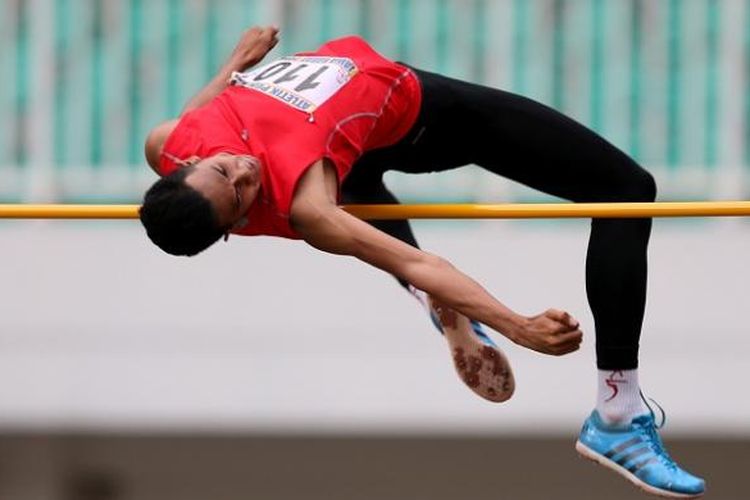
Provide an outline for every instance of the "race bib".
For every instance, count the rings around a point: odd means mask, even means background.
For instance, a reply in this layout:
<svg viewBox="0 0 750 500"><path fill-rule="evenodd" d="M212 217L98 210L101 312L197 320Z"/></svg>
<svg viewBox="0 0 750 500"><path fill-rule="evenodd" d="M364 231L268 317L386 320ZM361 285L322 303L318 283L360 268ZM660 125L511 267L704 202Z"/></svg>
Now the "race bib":
<svg viewBox="0 0 750 500"><path fill-rule="evenodd" d="M261 92L275 98L300 111L311 113L347 84L359 70L351 59L342 57L310 56L289 56L243 73L233 72L231 83Z"/></svg>

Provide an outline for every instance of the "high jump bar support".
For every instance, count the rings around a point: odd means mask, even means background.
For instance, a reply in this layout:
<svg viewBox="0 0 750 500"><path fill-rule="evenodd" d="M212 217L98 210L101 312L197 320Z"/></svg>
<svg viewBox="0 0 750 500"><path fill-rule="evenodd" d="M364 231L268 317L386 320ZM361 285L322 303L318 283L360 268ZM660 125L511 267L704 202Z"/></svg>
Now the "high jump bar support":
<svg viewBox="0 0 750 500"><path fill-rule="evenodd" d="M643 203L533 203L511 204L421 204L399 205L343 205L346 211L359 218L373 220L410 219L527 219L550 218L626 218L683 217L750 216L750 201L722 201L718 202L665 202ZM93 205L57 204L0 204L0 219L138 219L138 205Z"/></svg>

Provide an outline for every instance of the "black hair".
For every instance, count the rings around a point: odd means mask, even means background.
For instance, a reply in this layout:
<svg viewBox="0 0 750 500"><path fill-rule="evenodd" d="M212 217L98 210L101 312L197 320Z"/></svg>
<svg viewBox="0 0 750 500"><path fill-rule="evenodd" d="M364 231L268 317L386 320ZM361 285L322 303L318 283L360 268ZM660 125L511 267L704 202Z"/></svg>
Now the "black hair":
<svg viewBox="0 0 750 500"><path fill-rule="evenodd" d="M185 180L195 167L189 166L180 169L154 183L145 194L139 213L140 219L147 232L148 238L167 253L180 256L193 256L208 248L225 234L226 230L220 226L217 215L210 202L196 190L186 184Z"/></svg>

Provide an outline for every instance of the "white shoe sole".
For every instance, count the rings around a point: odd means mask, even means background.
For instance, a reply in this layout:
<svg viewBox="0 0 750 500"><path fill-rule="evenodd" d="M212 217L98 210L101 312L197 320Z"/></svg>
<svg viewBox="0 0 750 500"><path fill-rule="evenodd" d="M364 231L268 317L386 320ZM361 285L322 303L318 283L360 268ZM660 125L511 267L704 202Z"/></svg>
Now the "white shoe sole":
<svg viewBox="0 0 750 500"><path fill-rule="evenodd" d="M691 499L702 497L706 493L692 494L688 494L672 492L651 486L639 479L639 478L623 467L593 450L578 440L575 445L575 449L582 457L611 470L623 477L633 484L647 493L665 498Z"/></svg>
<svg viewBox="0 0 750 500"><path fill-rule="evenodd" d="M502 402L507 400L512 396L515 389L515 381L509 361L501 350L483 343L474 333L469 319L465 316L436 302L431 302L431 306L440 320L444 334L450 348L455 369L461 379L467 387L482 398L492 402Z"/></svg>

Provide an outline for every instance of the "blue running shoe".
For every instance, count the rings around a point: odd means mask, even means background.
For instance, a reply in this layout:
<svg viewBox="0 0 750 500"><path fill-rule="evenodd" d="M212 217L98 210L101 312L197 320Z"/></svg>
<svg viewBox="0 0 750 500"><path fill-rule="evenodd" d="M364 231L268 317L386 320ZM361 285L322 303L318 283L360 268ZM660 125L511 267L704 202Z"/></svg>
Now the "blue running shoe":
<svg viewBox="0 0 750 500"><path fill-rule="evenodd" d="M473 334L484 344L491 347L496 348L499 346L487 335L483 328L482 324L475 320L470 320L470 323ZM434 310L430 309L430 319L437 330L442 334L444 334L442 325L438 316Z"/></svg>
<svg viewBox="0 0 750 500"><path fill-rule="evenodd" d="M407 291L418 300L427 311L434 326L442 336L444 334L443 325L441 324L440 319L434 309L430 306L428 296L422 291L417 289L411 285L408 285ZM473 333L483 344L494 348L498 348L497 344L490 338L484 330L482 324L475 320L470 320L471 328Z"/></svg>
<svg viewBox="0 0 750 500"><path fill-rule="evenodd" d="M513 394L515 387L515 381L509 361L503 352L493 343L476 322L472 322L465 316L441 304L430 302L430 317L443 334L451 351L454 366L457 373L466 386L482 398L494 402L502 402L508 400Z"/></svg>
<svg viewBox="0 0 750 500"><path fill-rule="evenodd" d="M515 381L509 361L503 352L484 331L481 324L441 304L435 303L422 291L409 285L408 290L422 305L427 311L433 324L444 337L450 349L455 370L465 385L482 398L494 402L503 402L511 397L515 389Z"/></svg>
<svg viewBox="0 0 750 500"><path fill-rule="evenodd" d="M595 409L585 422L576 445L577 452L583 456L618 473L640 488L649 493L668 498L697 498L705 493L705 484L703 480L680 468L667 453L657 432L653 413L635 418L628 426L613 426L606 424Z"/></svg>

